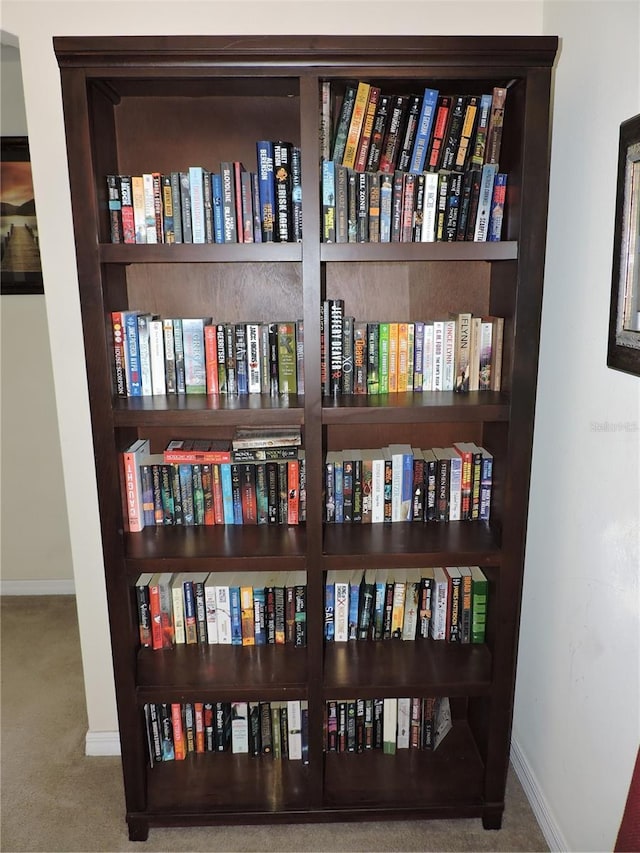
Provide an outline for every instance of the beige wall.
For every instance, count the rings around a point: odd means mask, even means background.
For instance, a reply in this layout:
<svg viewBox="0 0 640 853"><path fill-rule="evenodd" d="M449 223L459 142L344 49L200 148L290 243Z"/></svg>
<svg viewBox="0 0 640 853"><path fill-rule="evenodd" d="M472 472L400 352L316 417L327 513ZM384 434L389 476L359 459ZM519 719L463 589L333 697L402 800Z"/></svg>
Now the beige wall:
<svg viewBox="0 0 640 853"><path fill-rule="evenodd" d="M0 508L2 593L24 594L68 592L73 591L73 572L55 399L45 300L41 295L2 295L0 301L1 460L1 498ZM3 43L1 55L0 133L4 136L28 136L18 47Z"/></svg>
<svg viewBox="0 0 640 853"><path fill-rule="evenodd" d="M3 0L3 27L19 37L47 288L47 306L74 571L79 607L90 738L116 729L87 396L82 349L59 77L51 42L52 35L203 33L390 33L559 34L564 40L557 81L552 185L539 396L518 691L514 731L521 772L552 847L577 850L612 849L638 738L637 690L638 634L637 591L637 477L629 435L595 435L591 422L638 422L638 380L607 370L605 363L618 122L638 109L638 50L637 3L542 2L394 3L392 16L387 3L363 2L305 3L233 2L113 3ZM594 199L592 175L597 175L597 204ZM114 5L127 10L114 15Z"/></svg>

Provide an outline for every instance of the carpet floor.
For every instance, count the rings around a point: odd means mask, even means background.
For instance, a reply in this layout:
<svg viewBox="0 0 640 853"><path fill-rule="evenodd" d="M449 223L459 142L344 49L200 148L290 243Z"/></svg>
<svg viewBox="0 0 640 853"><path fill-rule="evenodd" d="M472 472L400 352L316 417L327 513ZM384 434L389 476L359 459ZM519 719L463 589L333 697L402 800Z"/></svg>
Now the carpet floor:
<svg viewBox="0 0 640 853"><path fill-rule="evenodd" d="M0 847L3 852L36 851L73 853L77 851L139 851L209 851L213 853L236 851L293 851L369 851L545 851L549 850L513 769L509 771L504 818L501 831L484 831L480 819L319 824L151 829L147 843L129 842L119 757L85 757L84 750L87 723L75 598L71 596L1 597L1 780Z"/></svg>

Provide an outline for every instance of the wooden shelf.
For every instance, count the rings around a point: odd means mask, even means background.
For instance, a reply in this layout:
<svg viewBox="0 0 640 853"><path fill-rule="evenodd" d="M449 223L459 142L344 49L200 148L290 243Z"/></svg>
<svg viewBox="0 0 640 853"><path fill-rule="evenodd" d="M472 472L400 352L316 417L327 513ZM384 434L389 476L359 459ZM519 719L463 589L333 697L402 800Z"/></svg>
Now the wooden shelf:
<svg viewBox="0 0 640 853"><path fill-rule="evenodd" d="M419 567L439 565L492 565L501 563L501 553L495 532L484 522L422 523L405 522L366 525L358 524L324 524L323 549L325 568L343 568L349 566L354 568Z"/></svg>
<svg viewBox="0 0 640 853"><path fill-rule="evenodd" d="M484 768L471 732L467 725L461 722L454 722L453 728L435 751L412 749L399 750L393 755L388 755L379 750L357 753L325 753L325 785L324 804L327 808L359 810L388 810L409 811L447 807L464 808L477 808L482 804ZM407 784L410 779L420 779L420 784Z"/></svg>
<svg viewBox="0 0 640 853"><path fill-rule="evenodd" d="M490 690L492 669L491 655L487 646L470 644L452 644L440 641L418 639L414 641L393 640L379 641L351 641L346 643L326 642L324 656L324 691L326 699L369 698L383 698L401 695L418 696L486 695Z"/></svg>
<svg viewBox="0 0 640 853"><path fill-rule="evenodd" d="M322 398L322 423L327 424L406 423L451 422L506 421L509 416L509 399L507 393L486 391L461 394L450 392L397 393L392 394L328 397Z"/></svg>
<svg viewBox="0 0 640 853"><path fill-rule="evenodd" d="M138 702L229 701L307 699L307 649L289 645L241 646L216 645L192 646L183 645L164 650L139 649L137 661Z"/></svg>
<svg viewBox="0 0 640 853"><path fill-rule="evenodd" d="M151 264L184 263L239 263L302 262L302 244L298 243L208 244L184 244L133 245L129 244L100 244L99 249L100 262L104 264Z"/></svg>
<svg viewBox="0 0 640 853"><path fill-rule="evenodd" d="M282 525L252 526L219 525L215 526L169 527L148 527L138 533L126 535L126 559L131 571L147 571L145 563L152 562L164 571L203 571L202 563L209 563L216 560L223 561L225 567L230 569L242 567L247 570L292 570L305 568L306 531L304 526L286 526Z"/></svg>
<svg viewBox="0 0 640 853"><path fill-rule="evenodd" d="M488 261L515 260L518 256L518 245L513 240L489 243L464 242L444 243L366 243L350 244L322 243L320 249L320 257L323 262L375 263L393 261L409 262L422 261Z"/></svg>
<svg viewBox="0 0 640 853"><path fill-rule="evenodd" d="M141 428L159 426L172 426L176 428L191 426L210 426L215 412L215 423L221 425L301 425L304 420L304 397L296 395L274 397L266 395L180 395L115 398L113 402L113 417L117 426L133 426Z"/></svg>
<svg viewBox="0 0 640 853"><path fill-rule="evenodd" d="M247 812L272 814L303 809L309 805L310 767L299 761L279 760L264 756L234 755L230 753L211 753L203 755L192 755L184 761L166 762L147 770L147 808L145 813L155 825L183 825L187 822L202 823L202 817L208 813L212 822L224 822L225 816L229 821L235 816L235 822ZM187 792L187 796L181 801L176 800L176 792Z"/></svg>

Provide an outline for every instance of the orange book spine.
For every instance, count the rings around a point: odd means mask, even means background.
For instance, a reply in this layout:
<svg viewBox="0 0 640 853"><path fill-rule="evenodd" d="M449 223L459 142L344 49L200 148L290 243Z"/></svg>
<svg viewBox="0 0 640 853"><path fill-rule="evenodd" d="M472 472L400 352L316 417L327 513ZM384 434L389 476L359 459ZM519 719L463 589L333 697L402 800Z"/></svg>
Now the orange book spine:
<svg viewBox="0 0 640 853"><path fill-rule="evenodd" d="M293 459L288 461L288 525L297 525L299 522L299 460Z"/></svg>
<svg viewBox="0 0 640 853"><path fill-rule="evenodd" d="M206 382L207 394L216 396L219 392L218 363L216 331L216 326L212 324L204 325L205 359Z"/></svg>
<svg viewBox="0 0 640 853"><path fill-rule="evenodd" d="M173 733L175 760L184 760L186 757L186 742L182 718L182 709L180 703L171 703L171 714Z"/></svg>

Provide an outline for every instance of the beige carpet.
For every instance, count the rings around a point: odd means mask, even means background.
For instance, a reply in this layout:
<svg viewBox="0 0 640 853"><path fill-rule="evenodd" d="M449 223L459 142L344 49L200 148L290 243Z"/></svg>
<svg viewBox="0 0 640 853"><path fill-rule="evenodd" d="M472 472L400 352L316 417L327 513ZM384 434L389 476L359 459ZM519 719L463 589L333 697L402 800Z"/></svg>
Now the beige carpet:
<svg viewBox="0 0 640 853"><path fill-rule="evenodd" d="M84 755L84 742L87 726L75 601L71 596L1 598L2 677L1 688L1 849L6 853L20 851L166 851L346 851L547 851L547 846L515 775L510 770L503 827L499 832L483 830L481 820L347 823L282 826L246 826L178 829L151 829L147 843L130 843L124 816L124 802L119 758L89 758Z"/></svg>

